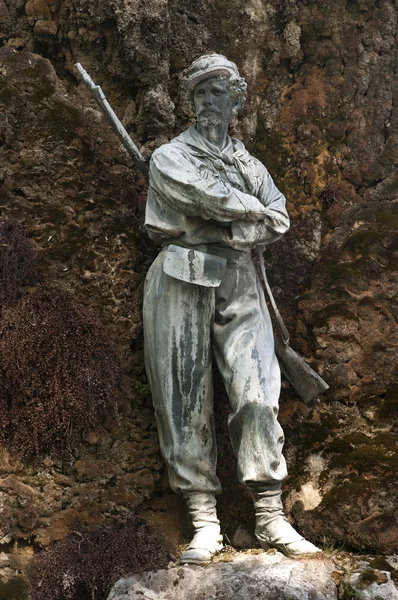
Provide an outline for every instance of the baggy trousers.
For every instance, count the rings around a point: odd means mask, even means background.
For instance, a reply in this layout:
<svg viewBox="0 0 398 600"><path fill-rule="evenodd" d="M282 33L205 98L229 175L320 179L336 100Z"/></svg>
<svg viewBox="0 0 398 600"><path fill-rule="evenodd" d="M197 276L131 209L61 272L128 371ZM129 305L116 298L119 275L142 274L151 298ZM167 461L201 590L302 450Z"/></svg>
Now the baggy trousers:
<svg viewBox="0 0 398 600"><path fill-rule="evenodd" d="M165 254L163 250L150 268L146 278L144 297L144 331L146 368L156 413L161 449L168 471L170 486L176 493L203 492L217 494L222 490L216 474L216 445L213 410L212 350L224 383L232 409L228 423L229 433L238 464L238 480L255 489L282 481L287 475L285 459L282 454L284 440L283 431L277 420L280 385L280 369L275 355L272 326L261 286L249 254L244 253L237 259L229 259L220 286L216 288L206 287L172 278L163 272Z"/></svg>

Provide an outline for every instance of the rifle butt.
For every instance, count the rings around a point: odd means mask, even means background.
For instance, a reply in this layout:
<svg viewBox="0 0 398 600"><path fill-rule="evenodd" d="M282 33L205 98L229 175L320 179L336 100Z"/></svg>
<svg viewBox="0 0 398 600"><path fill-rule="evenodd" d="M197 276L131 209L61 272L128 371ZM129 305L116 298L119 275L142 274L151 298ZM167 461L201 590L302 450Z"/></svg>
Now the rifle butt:
<svg viewBox="0 0 398 600"><path fill-rule="evenodd" d="M286 378L306 404L310 403L316 397L327 390L330 387L289 345L286 345L277 338L275 338L275 351L277 356L281 371Z"/></svg>

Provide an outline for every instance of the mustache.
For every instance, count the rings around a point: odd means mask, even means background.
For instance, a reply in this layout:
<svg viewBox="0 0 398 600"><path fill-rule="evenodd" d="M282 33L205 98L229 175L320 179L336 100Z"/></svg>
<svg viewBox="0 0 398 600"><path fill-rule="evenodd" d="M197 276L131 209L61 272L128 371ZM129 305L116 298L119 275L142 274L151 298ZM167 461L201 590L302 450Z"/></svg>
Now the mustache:
<svg viewBox="0 0 398 600"><path fill-rule="evenodd" d="M203 114L203 113L207 113L221 115L222 113L218 108L214 108L202 107L202 109L201 107L197 113L197 116L199 116Z"/></svg>

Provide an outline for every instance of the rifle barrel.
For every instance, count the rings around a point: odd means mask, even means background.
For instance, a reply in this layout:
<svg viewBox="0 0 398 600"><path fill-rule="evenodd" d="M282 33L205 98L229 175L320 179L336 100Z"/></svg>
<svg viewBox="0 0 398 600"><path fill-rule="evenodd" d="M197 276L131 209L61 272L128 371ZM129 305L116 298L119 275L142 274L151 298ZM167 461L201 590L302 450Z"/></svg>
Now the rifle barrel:
<svg viewBox="0 0 398 600"><path fill-rule="evenodd" d="M146 159L132 140L121 122L113 110L100 86L96 85L80 63L76 63L75 67L82 81L88 88L115 134L116 134L139 169L147 176L148 171L148 165Z"/></svg>

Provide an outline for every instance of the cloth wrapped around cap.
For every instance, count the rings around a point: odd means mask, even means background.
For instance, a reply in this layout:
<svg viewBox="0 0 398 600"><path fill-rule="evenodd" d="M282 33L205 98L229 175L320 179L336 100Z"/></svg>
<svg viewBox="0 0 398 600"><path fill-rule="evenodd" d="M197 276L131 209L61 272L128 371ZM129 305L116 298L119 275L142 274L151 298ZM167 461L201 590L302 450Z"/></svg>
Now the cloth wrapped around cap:
<svg viewBox="0 0 398 600"><path fill-rule="evenodd" d="M239 77L239 72L236 64L228 60L225 56L218 54L203 55L197 59L191 64L186 73L188 90L192 91L199 82L212 77L216 77L220 75L236 76Z"/></svg>

